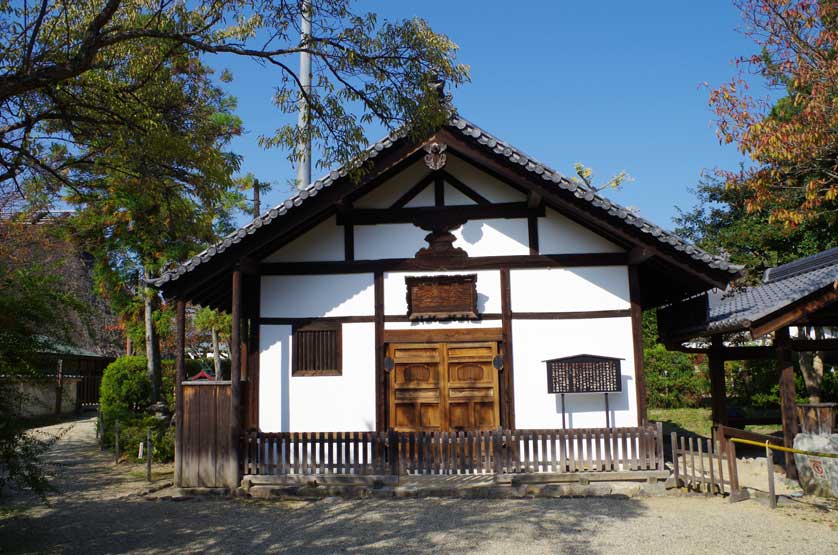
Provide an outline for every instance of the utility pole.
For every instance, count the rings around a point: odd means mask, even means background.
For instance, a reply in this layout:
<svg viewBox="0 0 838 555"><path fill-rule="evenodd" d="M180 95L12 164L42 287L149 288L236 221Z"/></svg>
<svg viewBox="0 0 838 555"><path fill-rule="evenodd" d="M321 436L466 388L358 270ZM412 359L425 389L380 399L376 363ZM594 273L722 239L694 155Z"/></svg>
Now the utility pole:
<svg viewBox="0 0 838 555"><path fill-rule="evenodd" d="M253 215L254 219L259 217L261 215L261 211L260 196L261 186L260 182L256 179L254 179L253 186Z"/></svg>
<svg viewBox="0 0 838 555"><path fill-rule="evenodd" d="M307 52L300 52L300 80L302 91L299 104L298 129L301 135L297 156L298 165L296 186L300 189L307 187L311 181L311 146L309 130L309 123L310 109L307 96L311 93L312 74L311 69L311 54ZM306 48L310 48L309 41L311 34L311 17L312 13L311 0L303 0L301 15L301 44Z"/></svg>

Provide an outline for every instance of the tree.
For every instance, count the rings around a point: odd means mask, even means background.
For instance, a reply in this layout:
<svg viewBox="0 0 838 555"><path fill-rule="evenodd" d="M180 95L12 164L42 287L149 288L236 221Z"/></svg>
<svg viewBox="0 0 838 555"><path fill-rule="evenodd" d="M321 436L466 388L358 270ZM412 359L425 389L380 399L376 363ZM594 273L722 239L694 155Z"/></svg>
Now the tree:
<svg viewBox="0 0 838 555"><path fill-rule="evenodd" d="M711 92L710 103L718 115L718 135L723 143L736 143L751 162L735 170L723 170L718 173L730 188L741 189L745 195L745 206L752 211L767 210L771 219L795 226L811 220L823 226L835 226L838 219L838 88L838 3L804 0L737 0L736 4L743 16L745 34L755 41L759 54L738 59L739 75ZM754 98L749 91L746 70L759 75L768 86L786 95L777 102Z"/></svg>
<svg viewBox="0 0 838 555"><path fill-rule="evenodd" d="M765 269L792 261L838 245L838 237L831 228L822 226L818 219L806 219L791 227L771 216L788 205L789 199L779 196L757 209L749 205L750 193L741 187L729 187L721 180L711 175L703 177L696 190L699 202L692 210L680 213L676 220L676 232L710 252L728 254L734 263L746 265L749 271L742 283L759 284ZM798 354L800 368L811 402L820 402L824 373L823 352L802 352ZM822 329L804 326L799 332L819 339Z"/></svg>
<svg viewBox="0 0 838 555"><path fill-rule="evenodd" d="M158 297L137 283L171 261L184 258L215 239L242 197L231 178L239 160L224 149L231 136L240 131L233 100L223 94L201 57L224 54L246 57L277 71L274 102L282 112L294 112L303 99L309 107L308 126L281 125L273 135L259 138L264 147L285 147L293 160L300 140L310 140L320 151L319 166L350 161L365 145L364 126L376 120L390 128L408 124L418 133L445 117L431 80L446 79L456 85L467 80L467 68L454 63L455 45L419 20L379 23L374 15L352 13L349 0L325 0L313 3L313 33L300 39L299 24L302 3L279 0L242 0L194 4L171 0L105 0L91 4L43 0L32 6L0 3L0 174L0 188L13 188L31 204L41 208L57 201L73 205L78 211L74 228L96 252L100 281L120 306L137 311L126 298L142 298L148 363L156 400L159 396L160 372L158 337L153 323ZM317 74L312 90L303 90L291 63L303 51L311 53ZM216 78L222 82L232 77L226 71Z"/></svg>
<svg viewBox="0 0 838 555"><path fill-rule="evenodd" d="M222 375L221 360L219 342L222 341L229 344L232 320L230 314L225 313L206 307L205 307L195 312L193 324L199 331L210 332L211 336L215 377L216 380L222 380Z"/></svg>
<svg viewBox="0 0 838 555"><path fill-rule="evenodd" d="M83 313L83 307L62 276L62 268L56 264L42 264L38 257L31 256L33 251L47 250L61 243L50 235L52 229L46 225L37 225L0 218L0 377L0 469L0 494L6 486L28 487L42 496L48 491L49 486L41 465L41 456L50 444L29 433L21 424L21 406L28 400L18 387L20 383L42 377L43 370L38 364L38 354L49 351L56 342L70 343L73 327L70 315Z"/></svg>
<svg viewBox="0 0 838 555"><path fill-rule="evenodd" d="M276 71L275 103L281 111L294 113L301 98L311 107L309 125L299 128L292 123L280 126L273 135L259 138L263 145L284 147L294 159L295 147L306 134L320 149L319 165L326 167L352 159L366 143L363 127L375 120L391 128L410 123L420 132L423 126L438 123L443 116L430 80L443 78L456 85L467 80L467 67L453 63L456 46L419 19L379 23L375 14L356 14L350 9L351 0L314 0L312 8L312 34L301 40L299 25L302 3L283 0L231 0L226 2L188 3L177 0L103 0L83 3L45 0L31 4L0 3L0 180L0 185L17 187L23 193L22 183L32 179L44 183L41 191L53 194L77 185L102 144L74 131L80 125L110 130L119 128L141 133L150 129L146 111L134 109L134 96L172 56L188 58L222 54L247 57ZM311 53L317 77L310 92L303 91L292 65L302 51ZM124 71L131 67L131 79L113 88L110 75Z"/></svg>

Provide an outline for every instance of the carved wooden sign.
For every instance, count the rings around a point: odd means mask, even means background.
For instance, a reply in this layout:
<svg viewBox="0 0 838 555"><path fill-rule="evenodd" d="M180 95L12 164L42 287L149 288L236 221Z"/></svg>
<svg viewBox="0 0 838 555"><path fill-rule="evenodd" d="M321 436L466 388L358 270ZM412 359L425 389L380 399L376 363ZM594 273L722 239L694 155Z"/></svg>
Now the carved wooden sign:
<svg viewBox="0 0 838 555"><path fill-rule="evenodd" d="M422 276L406 277L408 316L410 320L433 319L437 320L450 319L478 319L476 282L477 274L464 275Z"/></svg>

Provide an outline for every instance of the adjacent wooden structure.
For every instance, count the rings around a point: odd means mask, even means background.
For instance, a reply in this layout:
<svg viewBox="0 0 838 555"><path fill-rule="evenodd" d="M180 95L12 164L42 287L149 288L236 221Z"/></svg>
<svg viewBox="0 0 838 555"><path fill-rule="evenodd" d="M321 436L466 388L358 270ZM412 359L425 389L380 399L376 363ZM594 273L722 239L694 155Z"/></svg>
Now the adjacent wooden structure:
<svg viewBox="0 0 838 555"><path fill-rule="evenodd" d="M789 328L803 329L810 327L838 326L838 249L832 249L767 271L762 285L711 295L705 294L659 309L658 313L661 338L670 349L693 353L707 353L710 372L713 422L717 427L729 425L724 367L725 360L775 359L780 390L783 444L792 448L794 437L800 428L795 400L794 372L794 353L809 351L838 351L838 339L810 339L801 334L792 339ZM788 477L796 478L797 473L792 454L784 453Z"/></svg>

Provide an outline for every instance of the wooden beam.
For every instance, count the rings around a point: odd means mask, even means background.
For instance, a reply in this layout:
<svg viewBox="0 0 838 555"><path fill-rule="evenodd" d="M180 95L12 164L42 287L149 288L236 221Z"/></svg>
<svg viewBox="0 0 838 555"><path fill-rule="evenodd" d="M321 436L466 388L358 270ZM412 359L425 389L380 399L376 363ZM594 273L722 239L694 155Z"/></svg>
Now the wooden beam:
<svg viewBox="0 0 838 555"><path fill-rule="evenodd" d="M531 215L528 219L528 239L530 255L539 255L539 241L538 222L538 218Z"/></svg>
<svg viewBox="0 0 838 555"><path fill-rule="evenodd" d="M774 341L777 352L777 366L779 374L780 396L784 446L793 448L793 441L797 431L797 422L795 396L794 369L790 344L789 329L785 327L775 331ZM797 471L793 454L785 452L785 460L788 479L797 479Z"/></svg>
<svg viewBox="0 0 838 555"><path fill-rule="evenodd" d="M176 487L182 487L183 466L184 402L183 383L185 376L185 300L176 298L175 305L175 353L176 395L175 418L176 430L175 453L175 474L174 481Z"/></svg>
<svg viewBox="0 0 838 555"><path fill-rule="evenodd" d="M444 181L441 174L437 173L434 177L434 205L437 209L445 206Z"/></svg>
<svg viewBox="0 0 838 555"><path fill-rule="evenodd" d="M374 296L375 326L374 332L375 348L375 388L376 410L376 430L380 432L388 429L389 423L388 376L384 369L385 346L384 329L384 279L383 272L375 272L374 277Z"/></svg>
<svg viewBox="0 0 838 555"><path fill-rule="evenodd" d="M536 208L542 205L541 204L543 199L542 195L537 192L533 190L528 193L527 198L527 205L531 208Z"/></svg>
<svg viewBox="0 0 838 555"><path fill-rule="evenodd" d="M384 343L434 343L456 341L467 342L490 341L503 341L503 328L471 328L449 329L420 329L383 330L383 337Z"/></svg>
<svg viewBox="0 0 838 555"><path fill-rule="evenodd" d="M306 262L272 263L262 263L260 269L261 275L317 275L409 271L432 271L496 269L500 266L512 268L586 267L591 266L621 266L626 265L627 258L625 253L552 254L473 257L436 257L424 259L408 258L369 260Z"/></svg>
<svg viewBox="0 0 838 555"><path fill-rule="evenodd" d="M724 368L723 343L721 336L713 336L711 348L708 354L708 362L711 386L712 420L714 424L727 425L727 416L725 374Z"/></svg>
<svg viewBox="0 0 838 555"><path fill-rule="evenodd" d="M230 419L230 460L228 468L229 475L226 480L228 486L233 492L239 485L239 438L241 431L241 348L242 290L242 271L237 267L232 271L231 288L231 334L230 347L231 369L231 396Z"/></svg>
<svg viewBox="0 0 838 555"><path fill-rule="evenodd" d="M390 209L397 209L405 207L405 206L434 181L434 174L428 174L395 201L390 207Z"/></svg>
<svg viewBox="0 0 838 555"><path fill-rule="evenodd" d="M628 256L628 263L631 265L639 264L647 260L657 254L657 250L651 247L643 246L638 246L630 249Z"/></svg>
<svg viewBox="0 0 838 555"><path fill-rule="evenodd" d="M576 311L552 312L511 312L510 316L513 320L517 319L530 320L559 320L582 319L615 318L628 317L632 316L631 309L616 309L614 310Z"/></svg>
<svg viewBox="0 0 838 555"><path fill-rule="evenodd" d="M838 339L817 339L813 340L807 339L793 339L791 342L791 347L793 351L800 352L823 351L838 351ZM830 324L833 325L838 325L838 319Z"/></svg>
<svg viewBox="0 0 838 555"><path fill-rule="evenodd" d="M514 390L512 321L510 268L501 268L500 273L503 350L503 362L504 366L501 378L503 382L502 390L504 394L501 398L503 405L501 409L501 425L506 429L515 429Z"/></svg>
<svg viewBox="0 0 838 555"><path fill-rule="evenodd" d="M344 256L345 260L350 262L354 260L354 226L351 224L344 226Z"/></svg>
<svg viewBox="0 0 838 555"><path fill-rule="evenodd" d="M454 223L470 220L481 219L502 219L525 218L532 216L544 216L544 210L538 208L534 209L527 207L526 203L511 202L486 205L443 206L377 209L361 208L347 209L336 216L338 224L370 225L400 223L423 223L427 222Z"/></svg>
<svg viewBox="0 0 838 555"><path fill-rule="evenodd" d="M461 193L475 202L479 205L488 205L492 204L489 200L484 197L454 176L446 172L443 172L444 180Z"/></svg>
<svg viewBox="0 0 838 555"><path fill-rule="evenodd" d="M638 267L632 264L628 271L629 278L630 312L632 325L633 347L633 356L635 376L636 398L638 417L638 426L644 426L647 422L647 411L646 386L643 359L642 307L640 303L641 286Z"/></svg>
<svg viewBox="0 0 838 555"><path fill-rule="evenodd" d="M793 325L798 321L802 319L808 314L819 310L833 303L838 302L838 289L832 284L827 287L813 293L778 311L774 315L752 322L749 327L753 337L759 337L786 326Z"/></svg>

